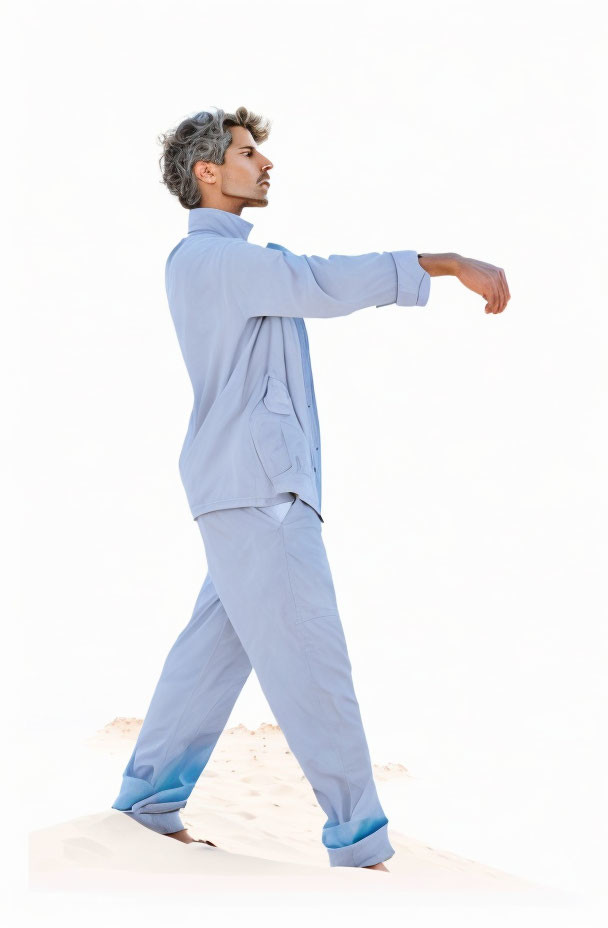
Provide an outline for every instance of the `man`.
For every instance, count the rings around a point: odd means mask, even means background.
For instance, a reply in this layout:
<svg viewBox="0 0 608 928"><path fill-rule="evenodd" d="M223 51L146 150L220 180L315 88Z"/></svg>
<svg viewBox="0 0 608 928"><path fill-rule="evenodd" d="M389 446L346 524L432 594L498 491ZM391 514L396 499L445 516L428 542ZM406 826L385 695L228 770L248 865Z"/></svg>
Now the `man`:
<svg viewBox="0 0 608 928"><path fill-rule="evenodd" d="M502 313L510 297L503 269L455 254L419 254L411 250L329 257L297 255L272 242L265 248L247 241L253 225L240 216L245 207L267 207L272 163L256 146L268 138L269 124L242 106L233 114L200 112L163 137L163 182L189 212L188 235L173 248L166 262L166 295L193 389L194 403L178 465L192 514L200 529L209 569L190 619L168 654L114 806L155 831L189 843L193 841L179 815L210 756L252 667L277 721L327 817L321 835L331 865L387 870L384 864L394 853L387 834L388 820L378 799L330 570L322 538L320 433L304 317L339 317L370 306L425 306L432 276L452 275L486 300L486 313Z"/></svg>

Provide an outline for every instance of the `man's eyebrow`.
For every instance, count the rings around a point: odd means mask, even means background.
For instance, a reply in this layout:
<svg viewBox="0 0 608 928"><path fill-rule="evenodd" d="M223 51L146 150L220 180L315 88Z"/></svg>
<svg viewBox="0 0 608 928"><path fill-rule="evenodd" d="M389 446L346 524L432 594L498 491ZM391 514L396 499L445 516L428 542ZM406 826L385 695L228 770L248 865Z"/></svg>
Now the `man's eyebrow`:
<svg viewBox="0 0 608 928"><path fill-rule="evenodd" d="M254 146L248 145L246 146L241 146L240 145L239 150L249 149L253 151L255 151L256 150Z"/></svg>

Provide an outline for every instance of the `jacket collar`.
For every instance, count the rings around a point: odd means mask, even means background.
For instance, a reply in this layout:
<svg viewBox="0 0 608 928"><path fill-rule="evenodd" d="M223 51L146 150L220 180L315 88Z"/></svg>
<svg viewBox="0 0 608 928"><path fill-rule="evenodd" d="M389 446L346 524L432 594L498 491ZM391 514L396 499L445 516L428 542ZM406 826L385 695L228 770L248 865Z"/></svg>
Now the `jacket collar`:
<svg viewBox="0 0 608 928"><path fill-rule="evenodd" d="M211 231L226 237L235 237L247 240L253 224L236 214L220 209L208 207L202 207L189 210L188 225L188 232L205 231Z"/></svg>

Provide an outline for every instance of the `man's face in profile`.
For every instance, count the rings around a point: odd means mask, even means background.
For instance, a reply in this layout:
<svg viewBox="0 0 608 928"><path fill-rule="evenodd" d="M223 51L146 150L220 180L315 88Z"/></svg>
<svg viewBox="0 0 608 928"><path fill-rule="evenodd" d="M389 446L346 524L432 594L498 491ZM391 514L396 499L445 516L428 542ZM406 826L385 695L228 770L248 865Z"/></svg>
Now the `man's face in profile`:
<svg viewBox="0 0 608 928"><path fill-rule="evenodd" d="M229 127L232 137L232 142L225 154L224 164L215 166L218 170L216 184L211 186L219 187L217 193L226 197L241 198L244 206L267 206L269 184L263 181L269 182L269 171L273 166L271 161L257 149L256 144L249 130L242 126ZM207 191L205 187L203 195L205 197Z"/></svg>

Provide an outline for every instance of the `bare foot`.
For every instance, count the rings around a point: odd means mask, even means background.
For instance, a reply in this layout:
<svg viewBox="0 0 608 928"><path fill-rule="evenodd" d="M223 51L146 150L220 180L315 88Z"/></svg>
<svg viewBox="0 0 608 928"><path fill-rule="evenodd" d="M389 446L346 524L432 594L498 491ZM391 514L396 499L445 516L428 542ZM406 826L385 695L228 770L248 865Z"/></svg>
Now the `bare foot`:
<svg viewBox="0 0 608 928"><path fill-rule="evenodd" d="M216 847L216 845L211 842L207 840L201 839L195 839L189 834L187 829L184 829L177 832L168 834L167 836L174 838L182 842L187 844L196 842L203 843Z"/></svg>
<svg viewBox="0 0 608 928"><path fill-rule="evenodd" d="M390 872L386 866L385 867L384 863L381 862L376 864L367 866L368 867L364 867L364 869L369 869L382 870L388 872Z"/></svg>

